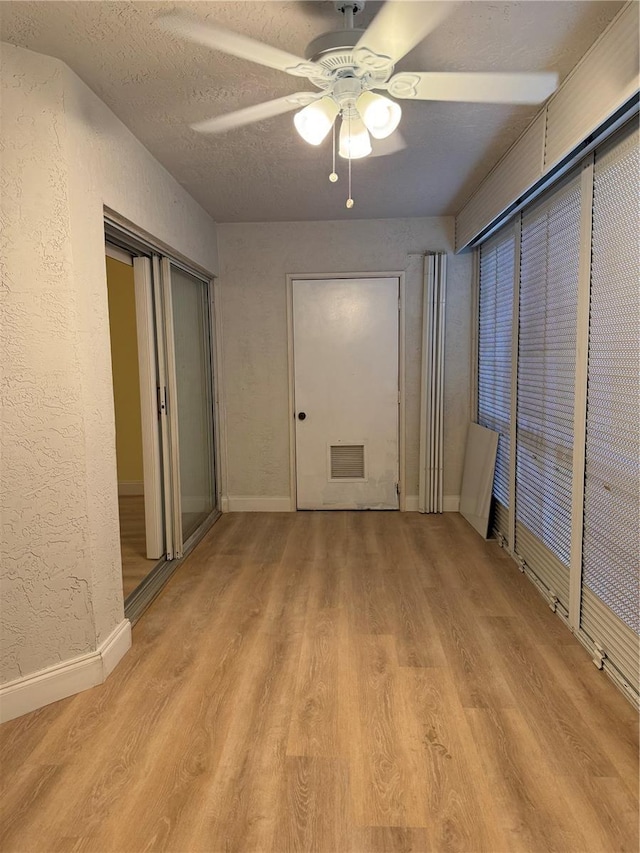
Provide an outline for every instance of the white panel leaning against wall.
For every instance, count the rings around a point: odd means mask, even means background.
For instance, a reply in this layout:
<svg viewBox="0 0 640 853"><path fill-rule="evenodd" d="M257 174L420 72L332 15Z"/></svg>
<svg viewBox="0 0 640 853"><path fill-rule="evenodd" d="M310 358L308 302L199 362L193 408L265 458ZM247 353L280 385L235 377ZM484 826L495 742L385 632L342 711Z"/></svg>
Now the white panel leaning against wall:
<svg viewBox="0 0 640 853"><path fill-rule="evenodd" d="M640 266L638 192L640 149L638 130L628 126L586 158L579 168L478 248L478 351L477 374L478 422L501 433L494 485L493 530L503 545L592 654L597 667L605 669L636 707L639 703L639 479L640 439L639 428L640 298L637 285Z"/></svg>

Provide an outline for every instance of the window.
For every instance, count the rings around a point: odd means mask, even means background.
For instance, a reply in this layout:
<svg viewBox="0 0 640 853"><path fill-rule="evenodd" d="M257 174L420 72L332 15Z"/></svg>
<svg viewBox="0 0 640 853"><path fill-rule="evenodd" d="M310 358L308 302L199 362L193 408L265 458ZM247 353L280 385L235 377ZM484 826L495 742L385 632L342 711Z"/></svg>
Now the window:
<svg viewBox="0 0 640 853"><path fill-rule="evenodd" d="M511 365L512 357L512 325L515 259L515 239L513 226L508 226L480 249L478 357L478 424L499 432L499 437L493 491L495 502L494 528L508 541L508 509L510 505L509 484L510 454Z"/></svg>
<svg viewBox="0 0 640 853"><path fill-rule="evenodd" d="M571 527L575 360L580 231L581 180L577 177L523 217L521 247L517 421L516 504L516 549L564 605L568 606L568 569L570 555ZM545 548L532 550L529 533Z"/></svg>

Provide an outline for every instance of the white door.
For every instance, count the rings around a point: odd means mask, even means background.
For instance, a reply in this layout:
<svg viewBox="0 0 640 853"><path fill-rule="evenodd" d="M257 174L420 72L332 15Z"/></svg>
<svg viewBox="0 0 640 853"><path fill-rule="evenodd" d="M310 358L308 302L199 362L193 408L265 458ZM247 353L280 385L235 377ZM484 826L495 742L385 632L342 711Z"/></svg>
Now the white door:
<svg viewBox="0 0 640 853"><path fill-rule="evenodd" d="M398 447L399 383L398 371L399 283L397 278L363 278L359 279L299 280L293 281L293 309L296 437L297 505L298 509L398 509L399 452Z"/></svg>

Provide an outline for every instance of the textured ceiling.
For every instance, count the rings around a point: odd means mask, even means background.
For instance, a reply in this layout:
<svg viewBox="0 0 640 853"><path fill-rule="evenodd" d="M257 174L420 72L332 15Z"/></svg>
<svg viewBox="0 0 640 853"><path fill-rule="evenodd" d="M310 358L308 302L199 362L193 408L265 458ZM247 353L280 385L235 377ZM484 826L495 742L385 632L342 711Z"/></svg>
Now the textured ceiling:
<svg viewBox="0 0 640 853"><path fill-rule="evenodd" d="M310 2L52 2L1 2L1 39L63 60L96 92L144 144L217 221L275 221L428 216L456 213L474 188L537 113L537 107L403 101L402 133L409 147L394 154L355 162L353 168L355 208L345 210L346 180L330 185L331 147L329 139L318 149L305 144L293 129L291 113L219 136L204 136L191 130L187 124L306 88L303 80L167 36L152 25L156 18L175 8L204 20L209 20L300 55L313 37L343 25L329 0ZM475 1L459 3L437 30L400 62L395 70L470 71L521 71L556 70L563 79L623 4L588 0L496 3ZM365 26L380 5L369 2L357 23Z"/></svg>

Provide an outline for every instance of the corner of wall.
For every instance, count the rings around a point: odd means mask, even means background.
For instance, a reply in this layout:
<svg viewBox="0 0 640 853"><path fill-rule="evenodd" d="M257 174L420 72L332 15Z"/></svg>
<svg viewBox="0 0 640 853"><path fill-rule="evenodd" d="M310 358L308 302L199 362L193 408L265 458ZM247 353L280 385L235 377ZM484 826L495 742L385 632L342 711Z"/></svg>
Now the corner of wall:
<svg viewBox="0 0 640 853"><path fill-rule="evenodd" d="M76 694L104 682L127 652L131 646L131 626L128 619L124 619L95 651L60 663L43 670L15 680L0 687L0 724Z"/></svg>

